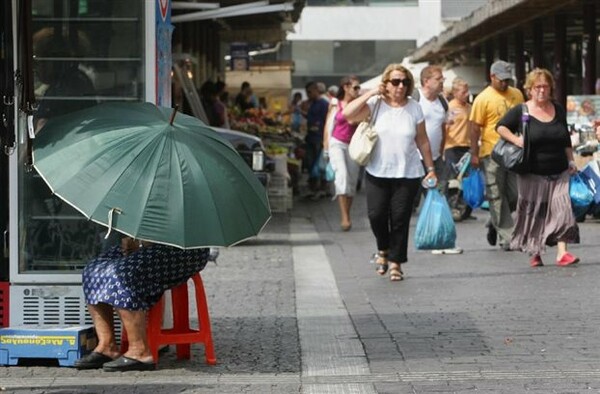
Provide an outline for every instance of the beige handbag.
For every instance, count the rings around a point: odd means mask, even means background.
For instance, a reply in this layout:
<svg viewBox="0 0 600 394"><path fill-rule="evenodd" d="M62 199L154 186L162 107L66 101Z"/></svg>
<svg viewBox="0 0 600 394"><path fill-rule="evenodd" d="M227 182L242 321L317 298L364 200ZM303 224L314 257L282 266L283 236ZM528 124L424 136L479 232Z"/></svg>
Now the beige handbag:
<svg viewBox="0 0 600 394"><path fill-rule="evenodd" d="M378 97L376 104L375 104L373 112L369 118L359 124L351 139L348 149L350 158L362 166L364 166L368 164L372 152L378 139L378 136L374 128L374 125L381 102L381 97Z"/></svg>

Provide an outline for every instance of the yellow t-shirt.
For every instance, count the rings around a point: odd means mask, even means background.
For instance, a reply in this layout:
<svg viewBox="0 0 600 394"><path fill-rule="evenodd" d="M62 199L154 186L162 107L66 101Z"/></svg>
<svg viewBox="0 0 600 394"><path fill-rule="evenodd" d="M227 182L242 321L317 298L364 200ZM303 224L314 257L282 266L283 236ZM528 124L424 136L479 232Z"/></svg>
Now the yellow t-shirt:
<svg viewBox="0 0 600 394"><path fill-rule="evenodd" d="M498 91L489 85L474 100L470 116L471 121L481 126L481 143L479 153L479 157L485 157L491 154L494 146L500 137L495 128L497 123L505 114L508 110L518 104L523 103L524 99L522 93L516 88L510 87L504 92Z"/></svg>
<svg viewBox="0 0 600 394"><path fill-rule="evenodd" d="M449 102L448 109L448 119L453 121L452 123L448 122L446 130L447 134L446 135L444 150L447 149L457 147L470 147L470 139L468 123L471 105L467 103L463 104L457 100L454 99Z"/></svg>

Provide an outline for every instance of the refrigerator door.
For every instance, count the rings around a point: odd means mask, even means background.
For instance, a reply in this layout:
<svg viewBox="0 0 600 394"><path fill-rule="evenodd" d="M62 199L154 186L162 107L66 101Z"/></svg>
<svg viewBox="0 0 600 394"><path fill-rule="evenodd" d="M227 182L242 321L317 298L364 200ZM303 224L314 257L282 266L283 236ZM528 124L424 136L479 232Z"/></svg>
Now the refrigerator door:
<svg viewBox="0 0 600 394"><path fill-rule="evenodd" d="M32 65L33 77L24 79L32 82L35 95L35 110L28 116L16 112L17 151L10 158L10 282L15 283L76 284L81 283L81 268L104 248L120 241L117 233L112 239L104 240L105 228L89 221L70 205L53 195L41 177L28 164L28 140L36 134L44 132L43 125L48 119L107 101L144 101L146 94L146 46L145 29L146 9L155 6L143 0L119 1L75 2L68 0L56 0L52 2L33 1L31 24L33 47ZM15 44L16 57L28 59Z"/></svg>

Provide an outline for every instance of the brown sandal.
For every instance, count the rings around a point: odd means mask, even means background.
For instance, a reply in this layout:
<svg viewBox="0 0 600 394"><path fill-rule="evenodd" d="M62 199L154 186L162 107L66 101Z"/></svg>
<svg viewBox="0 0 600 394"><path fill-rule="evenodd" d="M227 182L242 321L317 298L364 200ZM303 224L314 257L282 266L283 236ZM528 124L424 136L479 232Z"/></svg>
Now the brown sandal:
<svg viewBox="0 0 600 394"><path fill-rule="evenodd" d="M387 257L387 253L382 252L378 252L373 255L373 256L371 260L377 266L376 271L379 275L384 276L387 272L389 267Z"/></svg>
<svg viewBox="0 0 600 394"><path fill-rule="evenodd" d="M401 270L400 265L397 263L390 263L391 267L389 269L389 275L390 281L402 281L403 279L403 274Z"/></svg>

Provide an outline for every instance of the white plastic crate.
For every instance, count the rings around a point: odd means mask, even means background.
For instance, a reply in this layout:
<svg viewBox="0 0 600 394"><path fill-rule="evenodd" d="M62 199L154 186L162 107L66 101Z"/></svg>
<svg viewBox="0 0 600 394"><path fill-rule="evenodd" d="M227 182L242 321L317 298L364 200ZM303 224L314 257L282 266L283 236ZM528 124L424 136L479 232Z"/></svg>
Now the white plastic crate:
<svg viewBox="0 0 600 394"><path fill-rule="evenodd" d="M287 212L289 208L288 207L289 203L288 201L288 197L284 195L269 195L269 202L272 214L273 213L283 213Z"/></svg>
<svg viewBox="0 0 600 394"><path fill-rule="evenodd" d="M288 194L288 178L284 176L272 175L267 189L269 195L279 196L283 196Z"/></svg>
<svg viewBox="0 0 600 394"><path fill-rule="evenodd" d="M270 192L268 196L271 209L271 212L276 213L282 213L286 212L292 208L293 204L293 193L291 187L286 187L286 189L283 189L283 192L278 194L271 194Z"/></svg>

